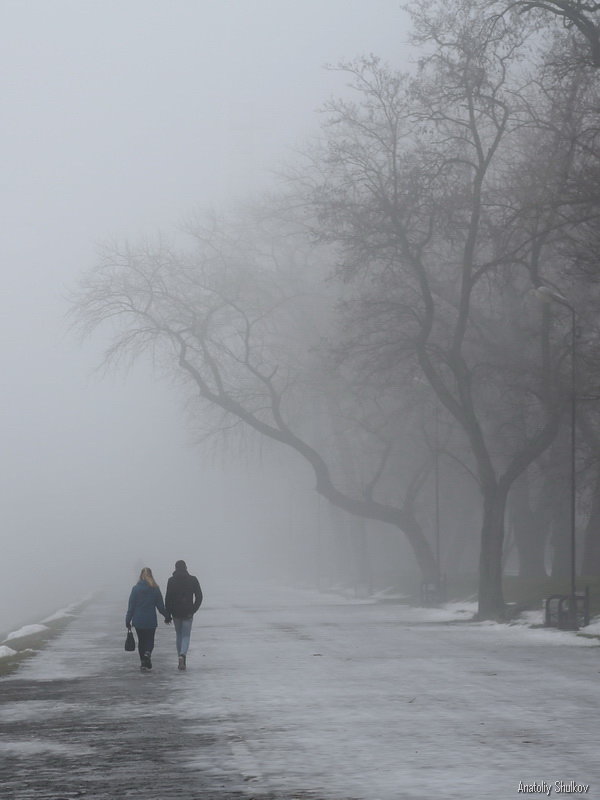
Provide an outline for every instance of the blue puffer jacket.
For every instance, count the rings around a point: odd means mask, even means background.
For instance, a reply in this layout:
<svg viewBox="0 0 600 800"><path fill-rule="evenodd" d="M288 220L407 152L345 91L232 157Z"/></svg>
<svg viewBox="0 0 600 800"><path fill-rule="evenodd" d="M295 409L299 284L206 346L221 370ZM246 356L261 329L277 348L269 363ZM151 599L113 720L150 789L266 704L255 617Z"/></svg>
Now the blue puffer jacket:
<svg viewBox="0 0 600 800"><path fill-rule="evenodd" d="M129 600L126 618L126 625L132 624L137 628L148 629L157 627L157 621L156 608L166 618L166 613L162 595L158 587L152 587L142 579L132 589Z"/></svg>

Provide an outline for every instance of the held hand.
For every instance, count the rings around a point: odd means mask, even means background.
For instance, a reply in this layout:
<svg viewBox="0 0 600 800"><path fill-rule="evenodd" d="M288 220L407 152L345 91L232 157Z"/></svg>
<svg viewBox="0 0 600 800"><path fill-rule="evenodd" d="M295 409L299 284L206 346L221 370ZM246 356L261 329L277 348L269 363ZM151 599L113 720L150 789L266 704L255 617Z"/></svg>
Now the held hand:
<svg viewBox="0 0 600 800"><path fill-rule="evenodd" d="M170 624L172 620L172 618L170 617L165 617L164 621L166 625L167 624Z"/></svg>

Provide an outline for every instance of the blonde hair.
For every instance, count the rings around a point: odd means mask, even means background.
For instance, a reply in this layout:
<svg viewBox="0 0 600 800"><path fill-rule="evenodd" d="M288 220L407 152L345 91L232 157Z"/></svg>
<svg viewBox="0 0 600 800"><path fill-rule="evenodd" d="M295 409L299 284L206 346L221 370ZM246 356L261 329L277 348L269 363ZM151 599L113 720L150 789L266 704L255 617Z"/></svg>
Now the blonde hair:
<svg viewBox="0 0 600 800"><path fill-rule="evenodd" d="M140 574L140 579L146 582L150 587L159 588L153 576L152 571L149 567L143 567Z"/></svg>

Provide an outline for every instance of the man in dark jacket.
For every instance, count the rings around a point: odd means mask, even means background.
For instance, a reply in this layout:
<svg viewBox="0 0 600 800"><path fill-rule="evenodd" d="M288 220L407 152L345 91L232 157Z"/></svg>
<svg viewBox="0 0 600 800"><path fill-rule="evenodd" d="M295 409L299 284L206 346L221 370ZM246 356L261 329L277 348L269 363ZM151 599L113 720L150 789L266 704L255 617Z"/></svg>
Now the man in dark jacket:
<svg viewBox="0 0 600 800"><path fill-rule="evenodd" d="M172 616L176 633L176 643L179 661L178 670L186 670L186 657L189 645L193 620L193 616L199 609L203 598L201 588L197 577L189 574L184 560L178 560L175 565L175 571L168 581L165 599L165 607L169 618Z"/></svg>

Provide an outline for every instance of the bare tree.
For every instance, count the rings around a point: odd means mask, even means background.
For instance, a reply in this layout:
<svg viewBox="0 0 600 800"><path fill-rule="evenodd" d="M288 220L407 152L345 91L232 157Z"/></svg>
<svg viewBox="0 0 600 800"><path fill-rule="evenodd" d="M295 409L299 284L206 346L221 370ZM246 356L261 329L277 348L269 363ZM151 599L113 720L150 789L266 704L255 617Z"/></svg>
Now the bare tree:
<svg viewBox="0 0 600 800"><path fill-rule="evenodd" d="M538 307L529 290L547 279L564 292L570 275L564 263L594 263L594 224L598 218L593 163L596 153L588 70L563 75L554 90L548 66L523 63L531 31L515 5L492 19L487 0L458 0L450 7L440 0L426 0L412 7L417 41L424 52L415 75L400 75L371 57L340 66L355 90L355 101L330 101L321 143L290 171L291 190L265 213L261 210L243 224L191 224L196 249L181 253L165 245L106 248L99 265L85 278L75 306L87 329L113 322L116 337L107 357L137 357L147 350L197 394L209 433L246 429L288 447L312 467L318 492L334 505L358 517L386 522L405 532L426 580L436 579L439 566L418 519L417 500L427 480L428 429L411 404L416 380L425 380L431 391L427 402L457 422L452 454L477 481L481 494L479 615L497 618L504 614L502 579L505 512L510 488L556 439L568 398L565 322L556 309Z"/></svg>
<svg viewBox="0 0 600 800"><path fill-rule="evenodd" d="M515 0L507 4L502 2L503 13L514 11L523 14L533 13L546 20L559 20L567 31L576 31L588 47L582 53L580 47L576 56L574 52L568 60L572 64L577 65L586 64L596 68L600 67L600 3L583 0ZM491 6L498 7L498 0L493 0Z"/></svg>
<svg viewBox="0 0 600 800"><path fill-rule="evenodd" d="M83 280L73 307L86 333L108 323L113 325L114 340L107 353L108 361L122 357L133 360L150 350L157 362L195 391L208 432L230 431L240 425L290 449L312 466L317 492L339 508L359 517L385 522L402 531L410 543L424 577L434 580L435 565L431 548L410 508L404 507L396 489L393 502L382 502L374 496L383 481L390 448L377 437L362 438L361 478L353 487L335 475L338 467L324 436L311 441L312 419L329 401L332 389L319 383L325 379L318 351L324 323L332 309L327 307L327 291L308 292L300 274L295 281L293 264L282 268L283 250L289 253L293 237L288 231L279 240L279 250L273 237L265 246L257 244L255 224L246 226L194 225L195 249L182 254L163 242L153 246L106 245L98 265Z"/></svg>
<svg viewBox="0 0 600 800"><path fill-rule="evenodd" d="M316 233L340 248L339 273L357 289L351 321L356 336L348 342L348 356L368 368L384 370L398 384L398 374L409 364L426 378L440 402L462 427L483 499L480 566L479 612L482 617L503 616L502 555L506 501L512 483L551 443L558 429L565 399L547 376L550 362L540 364L539 313L527 294L532 282L523 267L532 239L524 239L502 177L510 170L521 129L532 122L526 89L531 77L519 69L518 51L525 45L522 30L490 22L478 4L459 2L449 12L443 4L424 4L414 13L419 43L429 47L416 80L396 73L371 58L342 66L357 93L358 102L331 101L325 146L310 156L316 166L312 185L300 168L295 178L317 209ZM515 411L526 407L522 426L514 427Z"/></svg>

